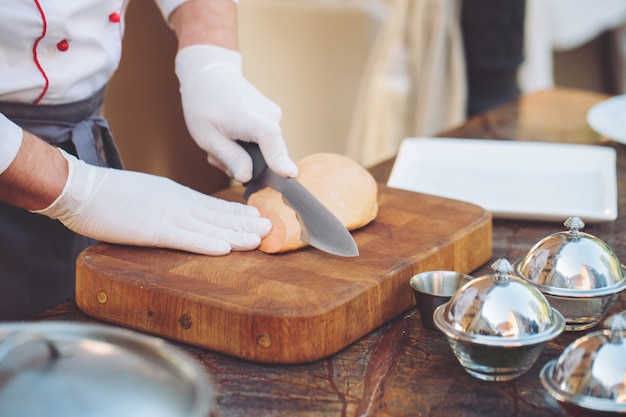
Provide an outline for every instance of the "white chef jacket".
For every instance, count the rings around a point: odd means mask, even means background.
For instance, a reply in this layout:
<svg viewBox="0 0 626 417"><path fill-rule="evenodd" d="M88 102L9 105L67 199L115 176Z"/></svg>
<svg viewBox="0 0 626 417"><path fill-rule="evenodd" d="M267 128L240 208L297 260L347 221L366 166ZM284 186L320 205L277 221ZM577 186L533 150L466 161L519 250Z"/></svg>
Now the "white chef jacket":
<svg viewBox="0 0 626 417"><path fill-rule="evenodd" d="M0 15L2 19L0 26L0 101L42 104L59 104L78 101L89 97L106 85L116 69L120 61L124 28L124 16L128 0L0 0ZM20 147L23 134L23 130L0 113L0 174L8 167L15 157ZM166 20L173 10L187 0L155 0Z"/></svg>

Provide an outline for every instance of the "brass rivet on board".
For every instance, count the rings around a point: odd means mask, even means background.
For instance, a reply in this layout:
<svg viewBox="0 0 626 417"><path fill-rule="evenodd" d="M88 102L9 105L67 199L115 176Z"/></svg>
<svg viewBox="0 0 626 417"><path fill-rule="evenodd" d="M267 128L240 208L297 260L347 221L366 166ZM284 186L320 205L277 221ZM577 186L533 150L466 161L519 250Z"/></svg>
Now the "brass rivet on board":
<svg viewBox="0 0 626 417"><path fill-rule="evenodd" d="M184 329L188 329L191 327L192 323L191 317L189 315L185 314L184 314L180 316L179 321L180 326Z"/></svg>
<svg viewBox="0 0 626 417"><path fill-rule="evenodd" d="M266 349L270 347L271 345L271 339L269 335L264 334L260 334L257 338L257 344L262 348Z"/></svg>
<svg viewBox="0 0 626 417"><path fill-rule="evenodd" d="M105 291L99 291L96 296L97 300L100 304L106 304L108 301L108 297Z"/></svg>

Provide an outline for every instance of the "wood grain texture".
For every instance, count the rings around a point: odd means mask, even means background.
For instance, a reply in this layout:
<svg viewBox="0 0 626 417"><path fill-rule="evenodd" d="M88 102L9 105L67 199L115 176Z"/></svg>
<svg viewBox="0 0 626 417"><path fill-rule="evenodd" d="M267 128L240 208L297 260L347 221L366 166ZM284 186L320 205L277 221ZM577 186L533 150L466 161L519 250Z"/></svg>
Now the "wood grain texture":
<svg viewBox="0 0 626 417"><path fill-rule="evenodd" d="M223 257L209 257L174 251L99 244L86 249L77 260L77 285L76 302L80 309L93 317L244 359L266 363L304 363L328 357L415 305L408 281L413 274L428 270L442 269L470 272L481 266L492 256L491 215L482 208L468 203L390 188L379 183L379 215L367 226L352 233L361 252L358 258L335 257L310 247L286 254L270 255L259 251L235 252ZM220 197L236 200L241 199L242 187L236 187L221 193Z"/></svg>

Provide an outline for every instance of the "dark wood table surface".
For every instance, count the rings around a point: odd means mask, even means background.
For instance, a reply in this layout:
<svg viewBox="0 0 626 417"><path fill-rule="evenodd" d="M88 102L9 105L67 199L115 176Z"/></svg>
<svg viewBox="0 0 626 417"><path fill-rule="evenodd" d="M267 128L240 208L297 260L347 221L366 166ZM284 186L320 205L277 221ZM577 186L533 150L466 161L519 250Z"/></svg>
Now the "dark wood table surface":
<svg viewBox="0 0 626 417"><path fill-rule="evenodd" d="M216 391L213 416L347 416L562 416L556 403L542 387L538 376L541 368L547 361L557 357L564 348L585 332L566 332L548 344L533 368L521 377L509 382L487 382L476 379L465 372L455 359L444 336L423 327L418 313L413 309L377 329L342 351L328 358L306 365L272 366L248 362L195 348L176 344L207 368ZM520 140L596 144L613 147L617 152L619 212L626 212L626 146L606 140L592 131L586 123L586 112L594 104L607 98L603 95L577 90L556 89L531 94L467 121L463 126L439 135L444 137L509 139ZM493 260L504 257L512 262L522 257L535 242L548 235L563 230L563 225L557 222L518 221L494 219L493 224ZM626 217L620 216L616 221L588 225L584 230L605 241L621 259L626 259ZM65 320L87 322L93 321L80 312L73 303L65 303L40 315L41 320ZM385 182L394 162L390 160L373 167L371 171L379 181ZM626 308L623 293L614 306L612 312ZM488 263L472 274L478 276L491 272Z"/></svg>

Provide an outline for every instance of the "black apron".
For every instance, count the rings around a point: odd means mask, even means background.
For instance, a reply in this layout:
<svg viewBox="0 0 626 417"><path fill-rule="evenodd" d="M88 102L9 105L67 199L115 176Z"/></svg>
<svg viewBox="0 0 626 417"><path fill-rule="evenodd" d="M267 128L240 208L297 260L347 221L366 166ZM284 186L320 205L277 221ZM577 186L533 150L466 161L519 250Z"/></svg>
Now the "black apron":
<svg viewBox="0 0 626 417"><path fill-rule="evenodd" d="M73 298L75 293L75 263L78 255L84 248L96 242L70 231L58 221L0 202L0 320L15 320L28 318L43 310ZM104 100L105 88L91 98L73 103L57 105L36 105L17 103L0 102L0 112L27 131L93 165L122 168L121 160L110 133L108 123L100 116Z"/></svg>

